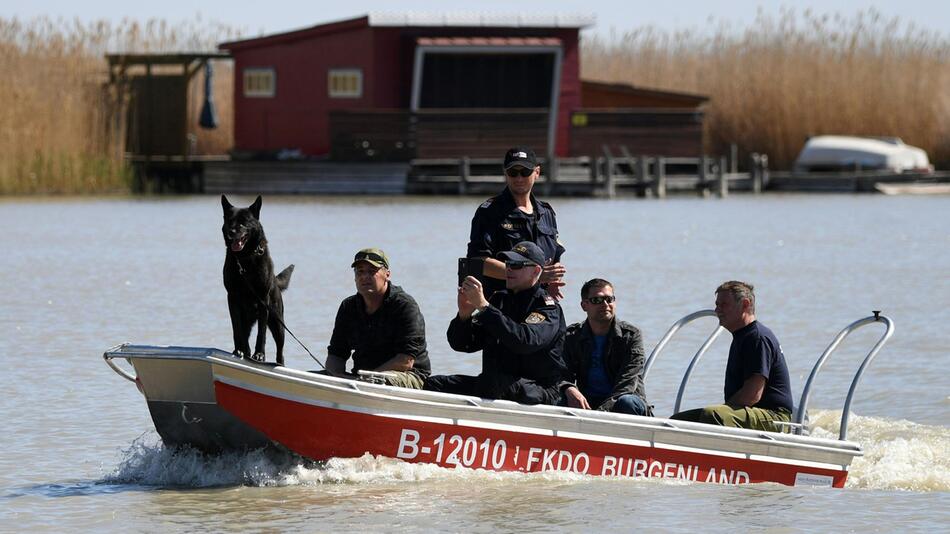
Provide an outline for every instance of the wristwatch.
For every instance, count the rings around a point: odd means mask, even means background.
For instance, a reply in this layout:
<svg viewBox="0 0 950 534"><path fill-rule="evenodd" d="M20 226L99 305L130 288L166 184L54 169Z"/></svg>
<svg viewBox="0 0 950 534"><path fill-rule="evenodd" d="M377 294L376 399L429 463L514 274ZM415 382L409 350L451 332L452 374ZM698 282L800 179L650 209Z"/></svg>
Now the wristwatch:
<svg viewBox="0 0 950 534"><path fill-rule="evenodd" d="M471 313L470 318L474 324L478 324L478 317L483 311L483 309L475 308Z"/></svg>

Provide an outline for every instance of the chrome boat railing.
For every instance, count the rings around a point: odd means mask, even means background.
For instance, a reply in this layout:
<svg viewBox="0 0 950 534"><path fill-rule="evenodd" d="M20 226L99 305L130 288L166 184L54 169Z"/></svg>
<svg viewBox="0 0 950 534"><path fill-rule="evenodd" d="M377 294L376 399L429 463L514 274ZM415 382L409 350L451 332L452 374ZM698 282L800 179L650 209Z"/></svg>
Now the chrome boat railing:
<svg viewBox="0 0 950 534"><path fill-rule="evenodd" d="M839 440L846 440L849 420L850 408L857 386L864 372L871 362L894 332L893 322L887 317L880 314L880 311L873 311L873 315L854 322L843 329L834 339L815 364L804 387L794 420L797 433L801 434L807 410L807 406L812 385L827 358L832 354L849 334L862 327L870 324L881 323L885 324L885 331L862 362L853 379L843 408L840 426Z"/></svg>

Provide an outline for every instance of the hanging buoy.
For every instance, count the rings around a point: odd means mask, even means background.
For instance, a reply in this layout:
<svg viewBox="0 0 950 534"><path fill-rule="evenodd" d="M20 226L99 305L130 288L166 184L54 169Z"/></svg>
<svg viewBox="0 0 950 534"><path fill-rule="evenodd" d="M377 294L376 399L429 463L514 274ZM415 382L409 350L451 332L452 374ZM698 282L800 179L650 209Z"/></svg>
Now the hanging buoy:
<svg viewBox="0 0 950 534"><path fill-rule="evenodd" d="M213 69L211 62L209 61L205 63L205 82L204 101L200 115L199 124L202 128L209 129L215 129L217 126L217 119L213 101L212 89Z"/></svg>

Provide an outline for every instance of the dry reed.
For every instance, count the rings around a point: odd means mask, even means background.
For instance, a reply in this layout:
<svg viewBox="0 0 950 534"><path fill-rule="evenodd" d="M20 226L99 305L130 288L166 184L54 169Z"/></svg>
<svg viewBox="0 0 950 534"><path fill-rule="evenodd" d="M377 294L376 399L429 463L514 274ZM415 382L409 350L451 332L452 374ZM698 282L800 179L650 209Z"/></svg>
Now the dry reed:
<svg viewBox="0 0 950 534"><path fill-rule="evenodd" d="M712 97L706 109L706 152L722 154L730 143L737 143L743 153L762 152L770 155L772 168L787 168L809 134L898 135L910 144L924 148L939 165L950 165L950 45L946 36L920 30L870 10L848 18L787 10L777 19L759 13L756 23L740 32L721 22L707 31L665 31L646 26L613 39L585 38L581 45L583 77L654 88L701 93ZM118 95L106 85L108 74L103 54L213 50L219 42L235 38L238 32L220 24L204 22L198 17L182 25L159 20L85 23L73 20L41 18L24 21L0 17L0 124L0 194L128 192L130 175L126 162L114 147L121 146L112 118L121 108ZM223 153L232 146L232 73L228 62L216 63L215 98L221 129L208 132L195 127L197 154ZM193 126L197 121L203 77L198 75L189 90Z"/></svg>
<svg viewBox="0 0 950 534"><path fill-rule="evenodd" d="M740 32L721 22L704 31L668 32L647 26L614 38L585 39L581 45L583 77L640 86L710 95L706 110L706 152L723 155L730 143L736 143L742 153L759 152L769 154L772 168L788 168L809 135L829 134L899 136L907 143L923 148L941 167L950 163L950 43L947 36L922 30L869 9L851 17L822 15L785 9L778 18L758 13L756 22Z"/></svg>
<svg viewBox="0 0 950 534"><path fill-rule="evenodd" d="M143 24L128 19L116 24L105 21L86 23L75 20L40 18L25 21L0 17L0 98L0 170L0 194L63 193L94 193L129 190L130 173L124 158L113 148L120 145L113 118L121 106L115 89L108 86L108 68L103 54L121 52L133 53L214 50L217 43L235 37L236 31L218 24L201 22L200 16L188 23L173 25L165 21L153 20ZM231 144L230 71L219 68L216 80L216 101L222 130L198 135L198 149L207 152L225 151ZM203 83L200 75L192 83Z"/></svg>

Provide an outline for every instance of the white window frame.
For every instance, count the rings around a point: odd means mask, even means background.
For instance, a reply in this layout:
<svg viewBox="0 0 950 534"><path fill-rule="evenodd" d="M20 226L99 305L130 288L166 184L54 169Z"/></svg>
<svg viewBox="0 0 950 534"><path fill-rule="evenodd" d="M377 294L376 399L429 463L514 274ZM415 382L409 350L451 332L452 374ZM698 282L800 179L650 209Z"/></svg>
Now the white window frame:
<svg viewBox="0 0 950 534"><path fill-rule="evenodd" d="M328 94L330 98L361 98L363 95L363 73L361 68L328 68L327 83ZM334 88L334 80L352 76L355 81L355 88Z"/></svg>
<svg viewBox="0 0 950 534"><path fill-rule="evenodd" d="M244 96L252 98L273 98L276 93L276 73L274 68L262 68L257 67L253 68L247 68L243 69L243 82L242 87ZM268 75L270 79L270 89L249 88L249 82L254 76Z"/></svg>

